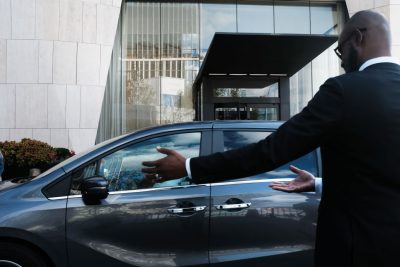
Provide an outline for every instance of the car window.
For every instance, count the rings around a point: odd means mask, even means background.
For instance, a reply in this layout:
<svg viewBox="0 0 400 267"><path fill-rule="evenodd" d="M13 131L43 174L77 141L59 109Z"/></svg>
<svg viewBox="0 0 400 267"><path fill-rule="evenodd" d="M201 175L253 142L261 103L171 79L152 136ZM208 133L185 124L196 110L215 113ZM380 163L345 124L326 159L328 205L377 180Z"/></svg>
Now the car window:
<svg viewBox="0 0 400 267"><path fill-rule="evenodd" d="M88 178L96 176L97 161L77 171L73 172L72 176L72 180L70 194L73 195L80 195L81 193L80 189L81 181Z"/></svg>
<svg viewBox="0 0 400 267"><path fill-rule="evenodd" d="M299 158L268 172L251 177L251 179L262 179L285 178L293 178L297 176L289 170L289 165L293 165L301 169L304 169L316 176L318 175L317 173L318 169L316 152L314 151ZM249 131L224 131L223 138L224 136L224 151L225 151L241 147L242 146L257 142L265 138L273 132Z"/></svg>
<svg viewBox="0 0 400 267"><path fill-rule="evenodd" d="M185 177L161 183L151 184L144 183L144 175L141 171L143 161L152 161L166 156L155 151L157 146L165 148L173 149L180 153L186 157L194 157L199 156L200 150L201 132L187 133L175 134L151 138L124 148L106 156L94 163L77 172L73 176L73 184L71 194L76 194L76 190L79 189L80 183L83 179L95 176L100 176L104 177L109 181L109 192L118 191L131 190L147 188L178 186L186 185L190 184L190 180Z"/></svg>

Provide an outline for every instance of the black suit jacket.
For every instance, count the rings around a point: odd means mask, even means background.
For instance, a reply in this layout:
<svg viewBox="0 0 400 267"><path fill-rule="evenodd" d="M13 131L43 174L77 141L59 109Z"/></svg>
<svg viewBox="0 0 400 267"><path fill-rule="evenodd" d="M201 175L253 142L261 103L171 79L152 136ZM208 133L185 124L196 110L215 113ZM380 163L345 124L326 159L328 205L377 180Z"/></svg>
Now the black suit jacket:
<svg viewBox="0 0 400 267"><path fill-rule="evenodd" d="M225 179L248 176L273 169L305 154L320 146L323 166L323 191L319 210L315 258L317 266L386 266L400 266L400 261L397 256L400 252L400 66L390 63L379 63L371 66L360 72L351 73L328 79L321 87L319 91L302 111L282 125L276 132L260 142L235 150L191 159L191 170L194 181L198 183L221 181Z"/></svg>

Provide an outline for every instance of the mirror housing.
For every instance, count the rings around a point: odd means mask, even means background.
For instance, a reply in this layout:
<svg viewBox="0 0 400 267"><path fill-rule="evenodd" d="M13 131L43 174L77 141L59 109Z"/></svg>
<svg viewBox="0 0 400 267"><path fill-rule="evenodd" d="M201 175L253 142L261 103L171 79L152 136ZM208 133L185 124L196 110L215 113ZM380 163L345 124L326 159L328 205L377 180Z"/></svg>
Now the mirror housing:
<svg viewBox="0 0 400 267"><path fill-rule="evenodd" d="M86 204L99 204L101 200L107 198L108 194L109 194L108 187L108 181L103 177L92 177L82 181L81 186L81 192L83 200Z"/></svg>

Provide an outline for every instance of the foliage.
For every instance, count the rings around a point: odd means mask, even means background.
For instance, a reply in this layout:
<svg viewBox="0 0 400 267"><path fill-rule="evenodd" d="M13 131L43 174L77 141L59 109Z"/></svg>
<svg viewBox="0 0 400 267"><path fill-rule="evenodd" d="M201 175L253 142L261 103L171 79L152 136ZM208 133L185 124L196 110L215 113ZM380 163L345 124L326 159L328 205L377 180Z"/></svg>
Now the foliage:
<svg viewBox="0 0 400 267"><path fill-rule="evenodd" d="M239 97L241 93L241 89L239 88L217 88L215 91L215 96L220 97Z"/></svg>
<svg viewBox="0 0 400 267"><path fill-rule="evenodd" d="M60 162L66 159L75 155L75 152L66 148L54 148L54 149L56 153L56 161L59 162Z"/></svg>
<svg viewBox="0 0 400 267"><path fill-rule="evenodd" d="M11 141L0 142L0 149L4 157L5 163L5 169L10 168L39 168L43 171L60 162L65 159L74 155L75 153L65 148L54 148L48 144L44 142L39 141L30 139L23 139L19 142Z"/></svg>

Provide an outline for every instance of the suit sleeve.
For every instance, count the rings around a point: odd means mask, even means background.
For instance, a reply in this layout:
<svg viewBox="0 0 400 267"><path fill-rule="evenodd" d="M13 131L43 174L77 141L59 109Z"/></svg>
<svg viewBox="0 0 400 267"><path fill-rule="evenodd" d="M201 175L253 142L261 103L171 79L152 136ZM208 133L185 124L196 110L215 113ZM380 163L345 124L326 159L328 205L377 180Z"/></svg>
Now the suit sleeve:
<svg viewBox="0 0 400 267"><path fill-rule="evenodd" d="M236 149L228 151L190 159L190 167L193 181L196 183L203 183L216 182L249 176L272 170L286 163L312 151L326 142L342 129L343 117L343 91L342 87L336 78L331 78L323 84L318 92L314 97L302 111L280 126L277 131L257 143L252 144Z"/></svg>

